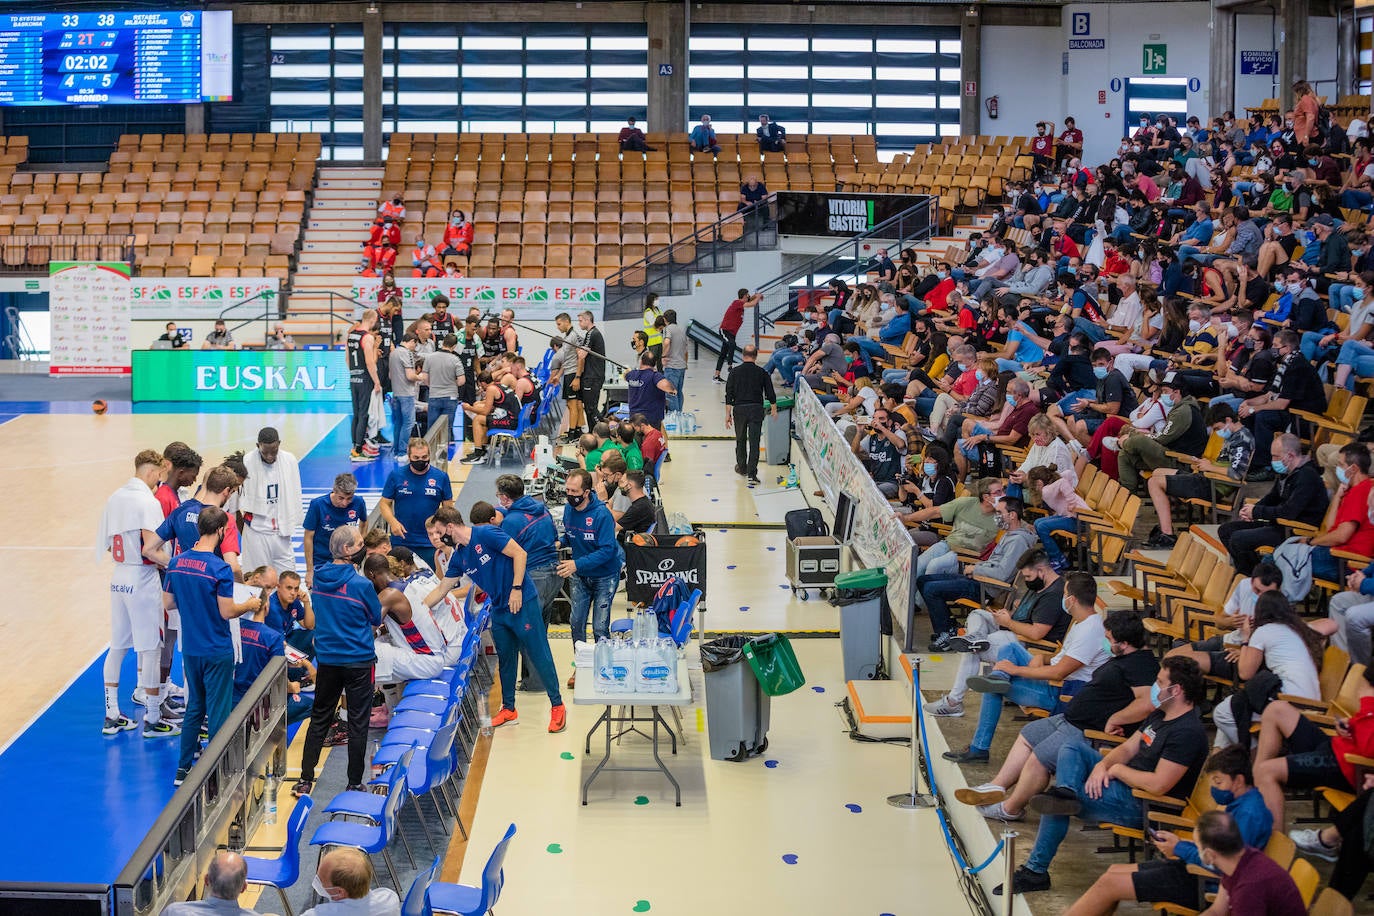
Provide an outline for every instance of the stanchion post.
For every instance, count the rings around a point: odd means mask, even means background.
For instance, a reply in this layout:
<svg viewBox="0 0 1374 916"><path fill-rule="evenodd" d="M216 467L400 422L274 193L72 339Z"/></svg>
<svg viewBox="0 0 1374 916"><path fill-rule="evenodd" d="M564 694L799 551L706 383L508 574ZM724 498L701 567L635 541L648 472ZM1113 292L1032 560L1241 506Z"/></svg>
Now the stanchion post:
<svg viewBox="0 0 1374 916"><path fill-rule="evenodd" d="M936 803L932 795L920 794L920 758L922 747L920 739L921 732L920 657L912 656L911 664L912 670L911 754L911 782L909 791L889 796L887 800L890 805L904 809L910 809L934 807Z"/></svg>
<svg viewBox="0 0 1374 916"><path fill-rule="evenodd" d="M1018 835L1015 831L1004 831L1001 835L1003 846L1004 868L1004 879L1002 895L1004 904L1003 911L1006 916L1012 916L1014 895L1012 891L1013 883L1015 856L1015 842Z"/></svg>

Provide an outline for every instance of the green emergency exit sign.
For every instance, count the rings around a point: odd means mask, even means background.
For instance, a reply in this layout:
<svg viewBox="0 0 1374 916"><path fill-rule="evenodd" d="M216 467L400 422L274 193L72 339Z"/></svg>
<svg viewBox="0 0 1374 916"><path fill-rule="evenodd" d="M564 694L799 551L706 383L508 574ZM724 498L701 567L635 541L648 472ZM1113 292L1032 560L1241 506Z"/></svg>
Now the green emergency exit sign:
<svg viewBox="0 0 1374 916"><path fill-rule="evenodd" d="M1162 44L1143 44L1142 73L1148 75L1164 75L1167 71L1167 44Z"/></svg>

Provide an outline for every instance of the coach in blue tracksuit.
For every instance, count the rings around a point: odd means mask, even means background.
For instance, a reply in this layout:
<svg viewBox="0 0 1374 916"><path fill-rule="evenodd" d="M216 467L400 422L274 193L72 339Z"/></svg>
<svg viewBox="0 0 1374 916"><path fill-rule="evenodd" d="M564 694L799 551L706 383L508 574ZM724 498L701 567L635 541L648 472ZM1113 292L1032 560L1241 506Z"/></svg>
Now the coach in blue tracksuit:
<svg viewBox="0 0 1374 916"><path fill-rule="evenodd" d="M571 631L573 642L585 641L589 611L592 619L593 641L609 636L610 612L624 563L624 554L615 532L615 523L610 511L594 494L591 473L575 469L566 479L563 543L571 547L572 559L560 562L556 570L560 576L570 579L572 604Z"/></svg>
<svg viewBox="0 0 1374 916"><path fill-rule="evenodd" d="M310 794L313 788L314 770L342 694L346 699L348 717L347 732L348 738L347 789L363 790L366 741L374 688L375 645L373 631L382 623L382 610L375 588L354 567L365 555L362 531L354 525L335 529L329 540L332 562L316 570L313 601L316 617L314 640L317 667L315 700L302 758L301 777L292 790L297 797Z"/></svg>
<svg viewBox="0 0 1374 916"><path fill-rule="evenodd" d="M553 518L545 504L526 494L522 478L518 475L506 474L498 477L496 484L498 500L503 516L500 527L526 551L526 572L537 594L545 626L550 622L553 602L561 590L563 582L556 569L558 559L557 532ZM537 672L533 667L527 654L522 653L522 678L519 689L529 692L541 692L543 688Z"/></svg>

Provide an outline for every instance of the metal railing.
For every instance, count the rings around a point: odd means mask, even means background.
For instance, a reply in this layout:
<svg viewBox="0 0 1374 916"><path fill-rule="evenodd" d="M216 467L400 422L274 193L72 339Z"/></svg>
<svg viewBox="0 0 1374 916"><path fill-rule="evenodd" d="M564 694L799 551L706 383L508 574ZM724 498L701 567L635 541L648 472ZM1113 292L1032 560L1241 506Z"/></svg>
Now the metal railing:
<svg viewBox="0 0 1374 916"><path fill-rule="evenodd" d="M863 252L864 244L878 239L897 248L935 235L938 231L938 197L926 198L879 223L867 231L849 238L826 251L810 257L754 289L765 297L754 312L754 341L756 346L765 330L772 327L781 316L795 307L793 282L800 277L820 275L830 278L851 274L855 283L861 282L862 265L870 260ZM834 271L834 265L841 261L849 262L848 270Z"/></svg>
<svg viewBox="0 0 1374 916"><path fill-rule="evenodd" d="M13 235L0 238L0 273L47 275L51 261L118 261L133 264L135 260L137 238L134 234L100 235Z"/></svg>
<svg viewBox="0 0 1374 916"><path fill-rule="evenodd" d="M300 300L309 301L316 297L326 300L327 306L316 308L291 305L287 310L281 307L278 292L267 290L227 307L217 316L227 322L230 315L258 301L265 303L259 311L253 311L248 317L235 316L243 320L227 329L233 332L259 321L263 322L263 340L269 340L272 333L272 324L287 318L327 318L329 341L334 343L339 329L346 329L356 322L355 309L365 309L369 307L364 303L347 295L330 290L315 292L300 291L292 295Z"/></svg>
<svg viewBox="0 0 1374 916"><path fill-rule="evenodd" d="M649 292L670 293L674 279L695 272L710 272L733 269L735 251L776 247L776 194L771 194L754 205L727 215L685 237L672 241L669 245L653 250L640 260L625 266L607 278L605 310L607 319L639 314L639 301ZM627 300L634 304L628 309L621 308Z"/></svg>

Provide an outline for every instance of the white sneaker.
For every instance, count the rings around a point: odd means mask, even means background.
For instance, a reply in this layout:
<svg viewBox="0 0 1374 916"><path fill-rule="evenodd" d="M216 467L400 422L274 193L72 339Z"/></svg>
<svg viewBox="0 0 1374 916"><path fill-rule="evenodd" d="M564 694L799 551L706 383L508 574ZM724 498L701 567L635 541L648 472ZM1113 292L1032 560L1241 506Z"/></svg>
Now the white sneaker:
<svg viewBox="0 0 1374 916"><path fill-rule="evenodd" d="M146 707L147 704L146 699L147 695L145 689L141 687L137 687L133 692L131 696L132 702L136 705Z"/></svg>
<svg viewBox="0 0 1374 916"><path fill-rule="evenodd" d="M186 695L186 688L179 684L170 681L162 685L162 695L170 697L180 697L184 699Z"/></svg>
<svg viewBox="0 0 1374 916"><path fill-rule="evenodd" d="M1340 844L1334 847L1328 846L1320 839L1320 828L1316 829L1304 829L1291 831L1289 835L1300 852L1306 855L1313 856L1331 862L1337 861L1341 849Z"/></svg>
<svg viewBox="0 0 1374 916"><path fill-rule="evenodd" d="M1108 436L1103 438L1102 443L1103 447L1110 451L1117 452L1120 450L1119 437L1112 437Z"/></svg>
<svg viewBox="0 0 1374 916"><path fill-rule="evenodd" d="M992 783L988 783L971 788L962 788L955 791L955 798L962 803L977 806L988 806L1003 801L1007 794L1006 790L1000 786Z"/></svg>
<svg viewBox="0 0 1374 916"><path fill-rule="evenodd" d="M1023 820L1024 814L1012 814L1006 811L1004 807L1004 803L1000 801L989 805L982 805L975 807L978 814L986 818L999 820L1005 822L1013 822Z"/></svg>
<svg viewBox="0 0 1374 916"><path fill-rule="evenodd" d="M963 717L964 714L962 702L952 702L947 695L935 703L926 707L927 712L936 717Z"/></svg>

